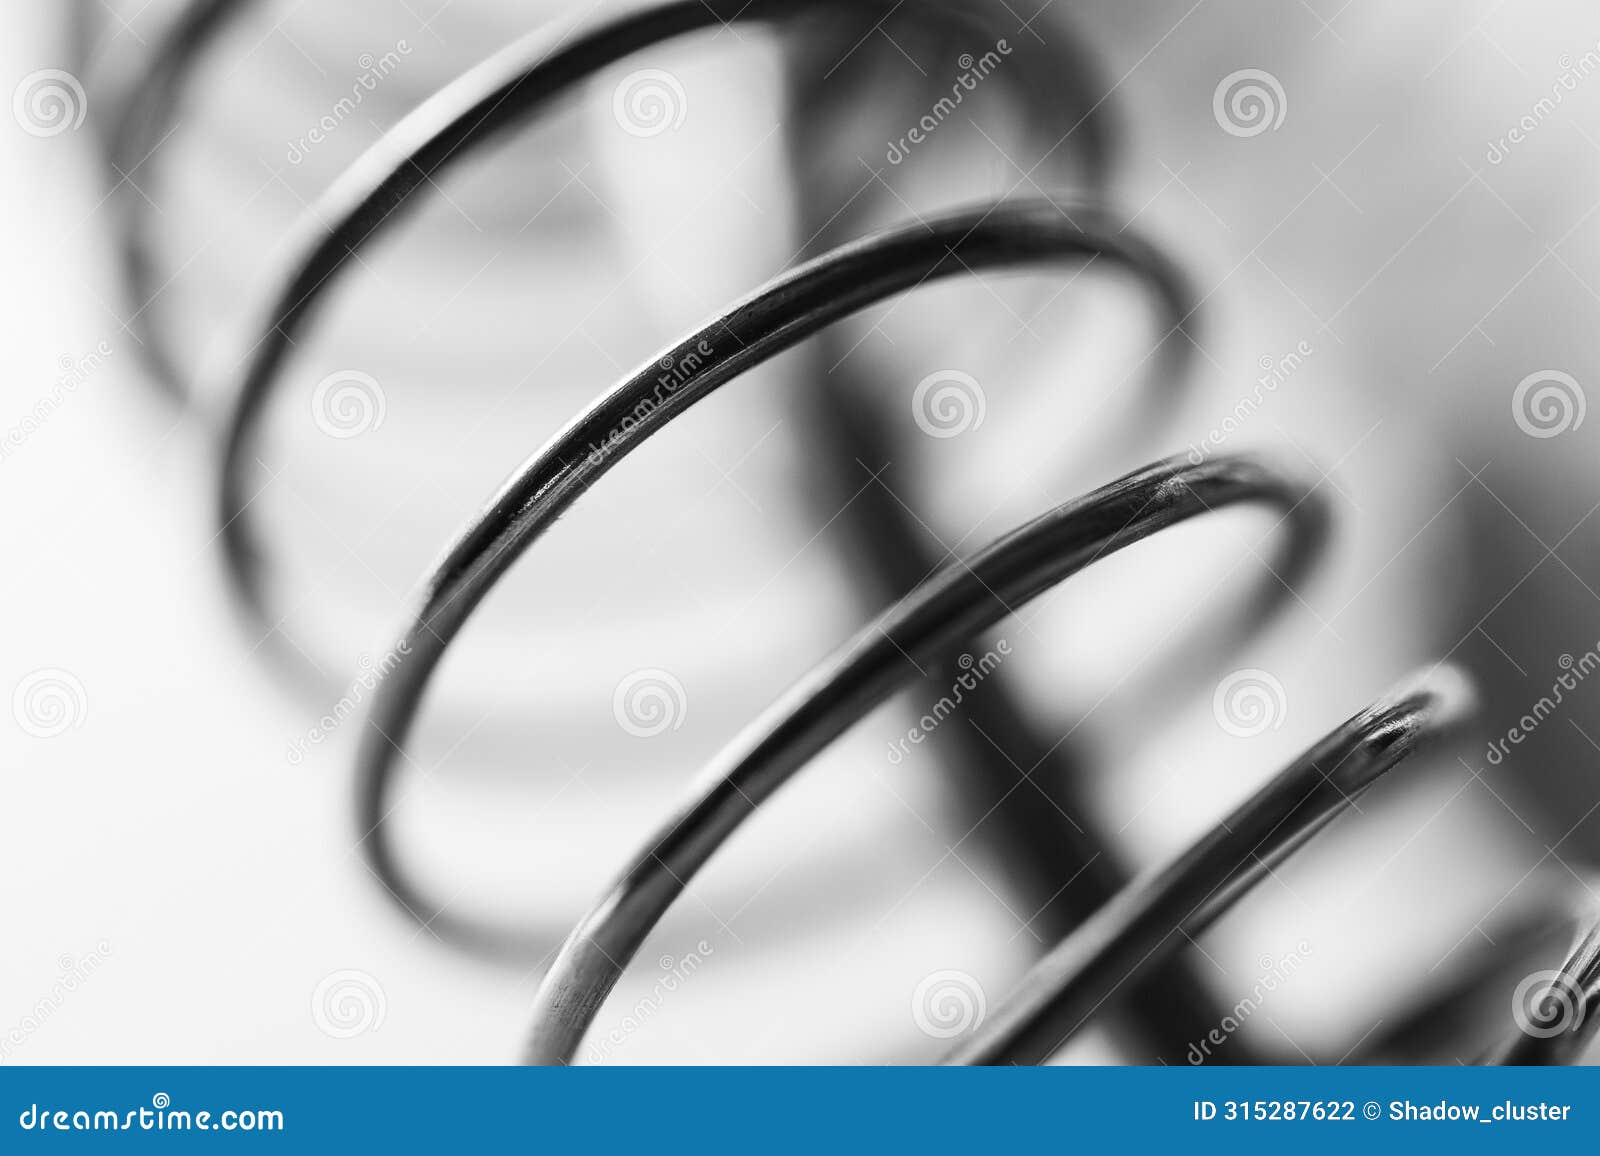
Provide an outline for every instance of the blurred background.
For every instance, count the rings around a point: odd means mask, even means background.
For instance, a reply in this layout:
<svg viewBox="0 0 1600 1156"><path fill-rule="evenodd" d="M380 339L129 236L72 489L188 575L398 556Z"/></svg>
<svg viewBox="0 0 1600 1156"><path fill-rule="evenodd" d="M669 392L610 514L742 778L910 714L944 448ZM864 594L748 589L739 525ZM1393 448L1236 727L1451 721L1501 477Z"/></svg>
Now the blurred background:
<svg viewBox="0 0 1600 1156"><path fill-rule="evenodd" d="M768 5L794 18L729 23L642 50L429 182L405 216L346 267L289 358L251 454L249 516L271 548L271 622L240 614L220 555L215 493L223 422L284 278L338 205L336 181L361 158L393 164L401 119L478 62L550 21L590 21L637 5L558 0L207 0L8 5L0 53L13 116L1 123L0 504L7 533L0 663L0 865L14 933L0 964L0 1061L22 1063L498 1063L515 1059L547 954L718 751L770 702L901 592L870 563L873 509L894 513L927 563L963 557L1030 517L1158 457L1258 451L1315 480L1337 515L1334 549L1284 614L1219 648L1182 645L1264 570L1279 527L1254 510L1199 519L1088 570L970 647L995 664L1019 726L994 734L960 710L925 726L952 680L934 675L861 721L773 802L690 889L600 1017L588 1058L610 1062L929 1062L976 1024L1101 888L1176 853L1296 753L1418 666L1448 659L1472 672L1482 695L1473 730L1448 752L1395 774L1184 953L1217 1006L1157 1045L1108 1014L1058 1061L1187 1063L1212 1022L1226 1039L1200 1056L1324 1062L1473 1056L1407 1048L1409 1016L1468 976L1494 974L1473 1002L1475 1031L1510 1025L1517 981L1561 961L1563 926L1550 910L1590 891L1600 783L1600 468L1585 392L1600 375L1600 13L1575 1L1380 4L1357 0L953 4L962 20L933 19L923 6ZM384 646L430 566L510 471L629 371L806 255L954 205L1041 194L1100 204L1182 270L1197 306L1190 334L1168 333L1138 277L1102 265L951 278L864 313L723 389L624 462L509 574L453 647L410 740L392 839L453 915L539 940L518 954L464 951L400 912L360 857L349 768ZM1020 868L1058 822L1102 840L1102 860L1050 887ZM1187 369L1151 381L1172 342Z"/></svg>

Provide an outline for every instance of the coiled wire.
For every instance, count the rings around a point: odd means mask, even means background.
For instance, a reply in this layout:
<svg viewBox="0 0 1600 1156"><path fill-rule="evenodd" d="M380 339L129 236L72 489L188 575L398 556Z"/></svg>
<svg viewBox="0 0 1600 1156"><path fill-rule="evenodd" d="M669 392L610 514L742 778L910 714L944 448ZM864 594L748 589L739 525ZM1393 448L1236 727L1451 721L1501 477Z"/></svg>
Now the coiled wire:
<svg viewBox="0 0 1600 1156"><path fill-rule="evenodd" d="M1195 304L1180 273L1103 207L1111 137L1086 57L1062 36L1055 68L1018 68L1013 79L1042 133L1076 142L1061 154L1080 167L1078 198L990 202L849 242L865 210L804 177L800 205L811 260L738 303L598 399L513 475L440 561L399 638L409 656L375 698L356 759L362 847L389 893L411 917L445 936L482 945L505 934L453 916L410 876L385 827L398 765L434 670L469 615L523 552L621 459L710 392L810 337L817 380L802 412L825 484L890 457L893 433L862 404L859 372L819 370L840 363L832 324L871 304L937 279L985 270L1102 260L1129 269L1148 287L1165 332L1147 378L1164 390L1183 380ZM1153 465L1045 514L968 560L943 565L914 534L915 513L877 492L852 508L847 523L867 598L892 606L797 686L717 762L709 782L652 840L564 944L537 997L530 1060L567 1063L631 955L690 878L743 820L826 744L924 665L940 671L974 636L1091 562L1177 522L1241 501L1277 507L1286 538L1269 580L1225 624L1235 641L1265 623L1316 561L1328 515L1313 487L1253 457L1220 457L1196 467L1175 459ZM985 1028L949 1058L974 1063L1043 1062L1109 1000L1150 1047L1194 1037L1190 1024L1213 1022L1210 992L1187 968L1181 946L1393 766L1429 744L1460 719L1471 698L1460 675L1438 667L1334 730L1169 865L1129 883L1105 851L1105 835L1052 821L1048 808L1008 808L1001 830L1016 884L1049 906L1066 880L1088 877L1045 922L1058 941ZM845 39L896 14L889 0L678 0L630 13L536 32L462 77L402 122L314 205L295 271L277 293L238 381L222 441L218 520L229 576L248 615L271 636L275 615L265 580L272 554L251 521L243 469L288 354L342 268L455 160L534 118L593 73L647 46L735 21L807 27L824 18ZM248 0L198 0L184 10L144 71L107 146L119 173L138 167L166 129L194 59ZM1042 740L997 678L969 707L1026 754L1015 760L959 740L945 760L970 799L1007 798L1017 763L1071 798L1080 788L1072 751ZM1590 916L1560 970L1531 996L1538 1006L1566 999L1575 1021L1548 1035L1522 1032L1486 1054L1493 1063L1569 1062L1592 1037L1600 971L1600 934ZM798 173L820 148L831 88L801 66L791 70L791 101L809 111L790 138ZM127 198L123 272L135 300L148 300L155 266L140 198ZM169 398L183 403L193 388L158 324L144 310L134 316L154 379ZM922 0L907 7L935 27L993 30L992 10L954 0ZM697 365L667 399L654 399L658 362ZM526 937L525 950L548 946L542 931ZM1230 1058L1251 1059L1237 1040Z"/></svg>
<svg viewBox="0 0 1600 1156"><path fill-rule="evenodd" d="M465 76L401 124L316 205L310 219L323 223L278 298L239 386L225 441L220 532L231 574L249 617L270 641L279 615L268 596L268 547L256 534L244 477L256 432L295 336L310 319L339 270L443 170L514 123L523 123L596 71L645 45L715 24L723 17L713 7L693 3L669 5L614 19L541 31ZM762 309L723 317L677 350L666 351L636 377L637 395L589 429L599 440L577 448L590 455L604 443L603 459L621 456L609 440L647 400L660 364L681 364L708 344L720 353L675 392L685 403L715 383L710 371L736 373L884 293L977 266L1030 264L1051 258L1125 265L1150 286L1167 332L1183 331L1195 306L1183 279L1160 255L1093 207L1040 203L979 210L871 242L858 253L816 263L819 279L803 307L786 311L788 334L767 349L750 349L743 334L769 324ZM368 862L390 896L435 935L505 948L499 932L455 919L408 877L386 826L399 752L432 667L500 569L500 562L460 582L444 579L415 636L403 635L405 675L366 734L387 736L370 744L361 757L361 822ZM1050 938L1111 893L1119 879L1095 839L1079 840L1074 825L1011 805L995 826L1007 855L1028 882L1027 906L1046 915L1045 931ZM1204 986L1180 964L1141 994L1136 1014L1154 1051L1193 1034L1188 1024L1210 1020ZM853 462L864 447L885 437L841 381L819 390L810 439L824 462ZM933 564L906 543L907 522L871 497L861 507L879 531L873 553L898 587L926 576ZM1074 70L1018 69L1018 84L1033 88L1028 106L1061 111L1081 120L1094 105ZM791 21L838 6L844 29L867 13L893 11L893 5L760 3L729 10L726 19ZM1003 774L1014 773L1004 752L980 752L969 743L958 758L979 790L1004 796ZM1022 715L997 684L983 696L978 709L1001 737L1022 734ZM1157 358L1149 377L1158 385L1182 376L1188 346L1179 340ZM1084 139L1092 177L1105 168L1099 117L1089 117ZM1062 783L1067 753L1037 738L1030 744L1054 764L1040 780ZM977 10L960 5L929 4L931 14L970 27ZM461 560L488 531L473 532L445 565L464 574L478 563ZM518 536L517 545L491 548L506 565L531 540ZM535 950L553 945L536 933L519 946ZM1074 907L1052 902L1074 881ZM296 648L274 651L294 665L305 658ZM797 280L769 293L769 302L790 293ZM596 470L571 483L580 490L599 476Z"/></svg>

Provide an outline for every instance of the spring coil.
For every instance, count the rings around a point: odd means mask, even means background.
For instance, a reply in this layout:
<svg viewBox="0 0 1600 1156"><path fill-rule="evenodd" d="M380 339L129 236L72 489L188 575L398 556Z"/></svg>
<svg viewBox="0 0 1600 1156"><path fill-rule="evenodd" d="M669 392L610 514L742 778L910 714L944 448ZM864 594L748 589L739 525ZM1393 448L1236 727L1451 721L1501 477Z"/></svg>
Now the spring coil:
<svg viewBox="0 0 1600 1156"><path fill-rule="evenodd" d="M1017 68L1009 78L1047 139L1073 141L1087 195L996 200L853 239L861 212L820 179L801 178L809 260L734 305L599 398L514 473L438 563L395 643L408 658L379 688L357 750L358 816L367 862L406 915L443 937L483 947L541 951L550 940L459 920L408 873L385 825L405 744L435 669L470 615L517 559L607 471L703 397L808 339L817 367L837 364L833 323L930 281L998 269L1108 262L1142 281L1168 331L1148 376L1156 388L1184 378L1195 303L1184 279L1164 256L1103 207L1111 137L1087 60L1065 36L1050 67ZM715 762L702 787L661 827L562 945L536 996L529 1061L571 1063L605 999L648 934L702 866L747 818L826 745L907 682L947 668L974 637L1093 562L1175 524L1233 504L1274 508L1286 532L1270 576L1228 624L1236 634L1260 628L1316 563L1329 517L1314 484L1254 456L1226 454L1198 464L1172 457L1042 514L971 558L944 565L915 538L915 515L892 500L870 498L847 511L864 589L888 609L794 687ZM1443 665L1415 678L1332 731L1171 862L1130 882L1101 852L1111 840L1013 805L1001 830L1018 886L1050 899L1066 880L1088 875L1046 923L1056 941L982 1028L948 1056L958 1063L1043 1063L1107 1004L1153 1050L1195 1036L1191 1025L1216 1022L1205 987L1179 949L1398 763L1439 739L1469 711L1471 692L1461 675ZM895 14L889 0L678 0L617 16L540 30L481 64L406 118L314 204L293 272L278 292L237 382L222 437L218 522L230 582L249 618L272 638L271 551L252 520L244 469L295 338L310 323L342 268L456 161L536 117L596 72L643 49L687 34L732 24L767 23L791 33L824 14L846 38ZM199 0L186 10L152 60L108 146L120 169L137 162L165 129L196 55L248 0ZM1600 993L1600 930L1581 914L1577 944L1531 1002L1569 1005L1561 1031L1513 1036L1484 1056L1492 1062L1562 1062L1577 1058L1599 1021L1590 1013ZM839 485L851 469L886 460L891 434L860 400L863 385L848 371L820 372L803 414L823 482ZM1003 679L988 680L969 708L1031 751L1023 761L1070 798L1082 785L1071 751L1034 736ZM955 782L974 798L1008 797L1016 760L971 745L946 756ZM921 0L910 8L932 28L995 31L991 10L955 0ZM138 206L131 200L123 268L134 299L145 299L153 265ZM146 318L145 352L166 394L181 401L191 393L154 321ZM791 74L791 102L815 110L837 92L800 67ZM816 154L816 114L790 135L797 163ZM694 366L666 399L657 398L658 365ZM1236 1063L1253 1059L1243 1042L1231 1042Z"/></svg>

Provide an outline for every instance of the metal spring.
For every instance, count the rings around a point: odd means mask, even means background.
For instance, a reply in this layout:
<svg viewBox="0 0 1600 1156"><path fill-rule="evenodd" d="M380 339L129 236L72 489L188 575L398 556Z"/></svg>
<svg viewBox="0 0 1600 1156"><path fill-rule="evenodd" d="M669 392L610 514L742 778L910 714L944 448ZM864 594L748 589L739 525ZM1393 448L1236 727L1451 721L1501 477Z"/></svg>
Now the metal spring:
<svg viewBox="0 0 1600 1156"><path fill-rule="evenodd" d="M408 915L443 936L491 948L547 949L550 938L458 921L409 876L384 826L398 761L434 669L474 608L528 547L612 466L713 390L808 338L826 367L830 323L929 280L995 268L1105 260L1128 268L1149 288L1171 336L1185 337L1195 309L1184 280L1164 257L1101 207L1111 138L1086 58L1066 36L1053 67L1018 68L1012 78L1053 140L1082 132L1070 157L1086 169L1091 202L1039 198L988 203L839 245L854 221L819 186L801 189L814 259L767 284L598 399L513 475L437 566L401 635L410 657L379 690L358 750L359 820L369 864ZM565 942L537 995L529 1060L568 1063L627 962L690 878L738 826L821 749L922 668L947 665L972 637L1095 560L1175 523L1237 502L1276 506L1287 534L1271 579L1224 625L1235 634L1260 627L1315 562L1328 514L1311 486L1256 458L1226 455L1198 465L1170 458L1044 514L970 559L943 565L916 538L913 514L892 501L865 501L848 514L864 586L889 609L801 682L715 763L715 774L655 836ZM1102 852L1110 839L1051 820L1049 808L1009 808L1001 830L1017 888L1051 897L1065 880L1088 876L1046 923L1058 940L982 1030L949 1057L963 1063L1044 1062L1106 1003L1151 1050L1195 1036L1187 1025L1214 1022L1211 997L1178 950L1278 862L1294 852L1383 774L1445 732L1466 711L1471 695L1460 675L1443 666L1419 677L1331 732L1171 863L1130 883ZM223 436L219 518L229 577L249 617L269 635L277 618L264 580L271 554L251 521L243 469L295 335L312 318L340 269L445 168L503 132L525 125L595 72L659 41L737 21L792 25L823 11L842 29L884 21L901 5L882 0L678 0L621 16L535 32L464 76L408 117L318 200L296 269L278 293L239 382ZM196 56L246 0L196 0L150 62L108 147L120 173L137 166L165 129ZM1548 1035L1520 1033L1484 1054L1489 1063L1565 1062L1577 1057L1600 1021L1600 930L1590 914L1558 973L1530 999L1571 1003L1570 1026ZM892 436L858 400L861 386L849 372L820 373L806 410L808 433L828 481L885 458ZM1072 752L1037 739L1000 678L971 703L996 732L1034 752L1022 762L1067 795L1080 789ZM995 752L973 745L945 754L949 774L971 797L999 796L1019 773ZM142 344L162 391L181 402L192 393L157 325L141 310ZM123 270L136 301L146 299L152 265L137 199L130 199ZM983 28L993 13L956 0L919 0L929 27ZM1183 378L1190 347L1181 340L1162 343L1149 379L1162 388ZM698 366L663 403L649 406L658 362ZM828 95L800 69L790 77L793 102L810 109ZM797 158L818 146L813 115L790 138ZM1231 1043L1235 1063L1254 1059L1241 1040Z"/></svg>

